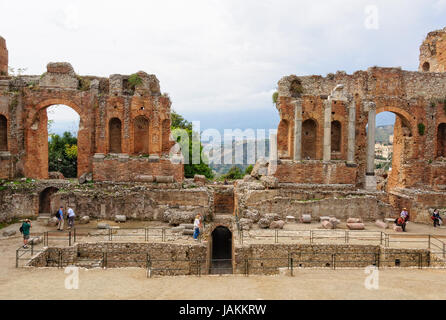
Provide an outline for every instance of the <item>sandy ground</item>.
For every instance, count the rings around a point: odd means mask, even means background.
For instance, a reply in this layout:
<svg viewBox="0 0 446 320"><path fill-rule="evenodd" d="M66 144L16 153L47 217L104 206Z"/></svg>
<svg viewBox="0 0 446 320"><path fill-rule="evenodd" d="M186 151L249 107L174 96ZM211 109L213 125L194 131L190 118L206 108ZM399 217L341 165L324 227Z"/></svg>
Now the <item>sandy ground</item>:
<svg viewBox="0 0 446 320"><path fill-rule="evenodd" d="M303 269L295 270L295 276L204 276L147 278L145 269L107 269L79 270L79 290L66 290L65 285L66 275L63 269L47 268L38 269L30 268L15 268L15 251L21 241L20 236L0 240L0 299L174 299L210 300L231 299L271 299L275 300L292 299L446 299L446 269L387 269L379 271L379 290L369 290L365 288L365 281L368 276L364 269L350 270L333 270ZM427 234L433 231L432 227L425 225L411 224L411 233ZM47 228L34 222L34 232L41 232ZM318 223L306 226L299 225L301 230L318 228ZM435 234L446 235L446 229L437 229ZM15 225L7 228L19 228ZM126 227L134 226L128 223ZM371 230L371 225L366 229Z"/></svg>

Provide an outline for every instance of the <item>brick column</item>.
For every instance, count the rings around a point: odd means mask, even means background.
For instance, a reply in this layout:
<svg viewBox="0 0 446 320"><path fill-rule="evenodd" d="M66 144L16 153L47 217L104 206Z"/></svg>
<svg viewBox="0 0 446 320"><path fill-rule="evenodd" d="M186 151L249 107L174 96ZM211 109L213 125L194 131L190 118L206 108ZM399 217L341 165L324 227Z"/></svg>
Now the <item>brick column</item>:
<svg viewBox="0 0 446 320"><path fill-rule="evenodd" d="M356 111L355 102L353 99L349 104L348 109L349 113L348 128L348 140L347 159L347 163L350 164L354 164L355 162L355 141L356 135L355 137L356 125L355 127L356 121Z"/></svg>
<svg viewBox="0 0 446 320"><path fill-rule="evenodd" d="M301 149L302 145L301 141L302 135L302 100L300 99L296 99L294 103L295 103L295 108L294 129L294 161L300 161L302 157L302 151Z"/></svg>
<svg viewBox="0 0 446 320"><path fill-rule="evenodd" d="M376 119L376 104L373 102L368 102L365 106L368 111L368 129L367 136L368 140L367 147L367 165L366 178L365 183L366 189L376 190L375 164L374 162L375 156L375 141Z"/></svg>
<svg viewBox="0 0 446 320"><path fill-rule="evenodd" d="M323 161L328 163L331 159L331 129L332 107L332 100L330 96L326 101L324 101L325 108L324 119L324 132L323 153Z"/></svg>

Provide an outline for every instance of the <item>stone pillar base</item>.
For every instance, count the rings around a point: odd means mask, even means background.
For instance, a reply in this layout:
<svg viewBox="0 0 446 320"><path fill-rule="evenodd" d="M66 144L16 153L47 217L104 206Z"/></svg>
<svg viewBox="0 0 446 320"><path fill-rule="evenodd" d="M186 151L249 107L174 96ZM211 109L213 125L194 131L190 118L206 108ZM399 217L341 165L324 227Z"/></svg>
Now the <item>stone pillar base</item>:
<svg viewBox="0 0 446 320"><path fill-rule="evenodd" d="M365 175L365 189L368 190L375 190L377 189L377 185L376 176Z"/></svg>

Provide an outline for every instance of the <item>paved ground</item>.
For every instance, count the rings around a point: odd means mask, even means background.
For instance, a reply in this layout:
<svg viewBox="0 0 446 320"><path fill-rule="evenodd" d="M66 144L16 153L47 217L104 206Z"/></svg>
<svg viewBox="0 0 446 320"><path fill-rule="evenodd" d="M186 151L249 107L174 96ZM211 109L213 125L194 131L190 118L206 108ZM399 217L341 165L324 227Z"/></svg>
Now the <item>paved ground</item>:
<svg viewBox="0 0 446 320"><path fill-rule="evenodd" d="M79 290L65 290L65 281L67 276L62 269L45 268L41 269L15 268L15 250L21 242L20 236L7 239L0 239L0 299L190 299L194 300L223 299L386 299L446 299L446 269L388 269L379 271L379 290L366 290L364 283L368 276L364 270L321 270L307 269L295 270L295 277L279 276L220 276L147 278L145 269L111 269L105 270L97 269L91 270L81 269L79 273ZM409 229L412 234L425 234L434 229L429 226L412 224ZM34 232L40 232L46 230L44 226L34 223ZM446 235L446 229L436 229L436 233L441 236ZM312 228L317 228L319 224L313 224ZM312 227L299 225L304 229ZM8 228L18 228L17 224ZM132 223L125 226L133 226Z"/></svg>

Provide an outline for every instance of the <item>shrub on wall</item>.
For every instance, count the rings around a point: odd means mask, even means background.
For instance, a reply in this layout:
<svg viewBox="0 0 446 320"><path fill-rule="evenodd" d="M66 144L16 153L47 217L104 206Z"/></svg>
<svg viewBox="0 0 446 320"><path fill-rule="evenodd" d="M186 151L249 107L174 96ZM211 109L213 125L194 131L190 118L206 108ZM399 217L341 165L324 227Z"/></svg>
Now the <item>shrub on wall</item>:
<svg viewBox="0 0 446 320"><path fill-rule="evenodd" d="M425 125L423 123L419 123L421 124L418 124L418 131L421 136L423 136L425 132Z"/></svg>

